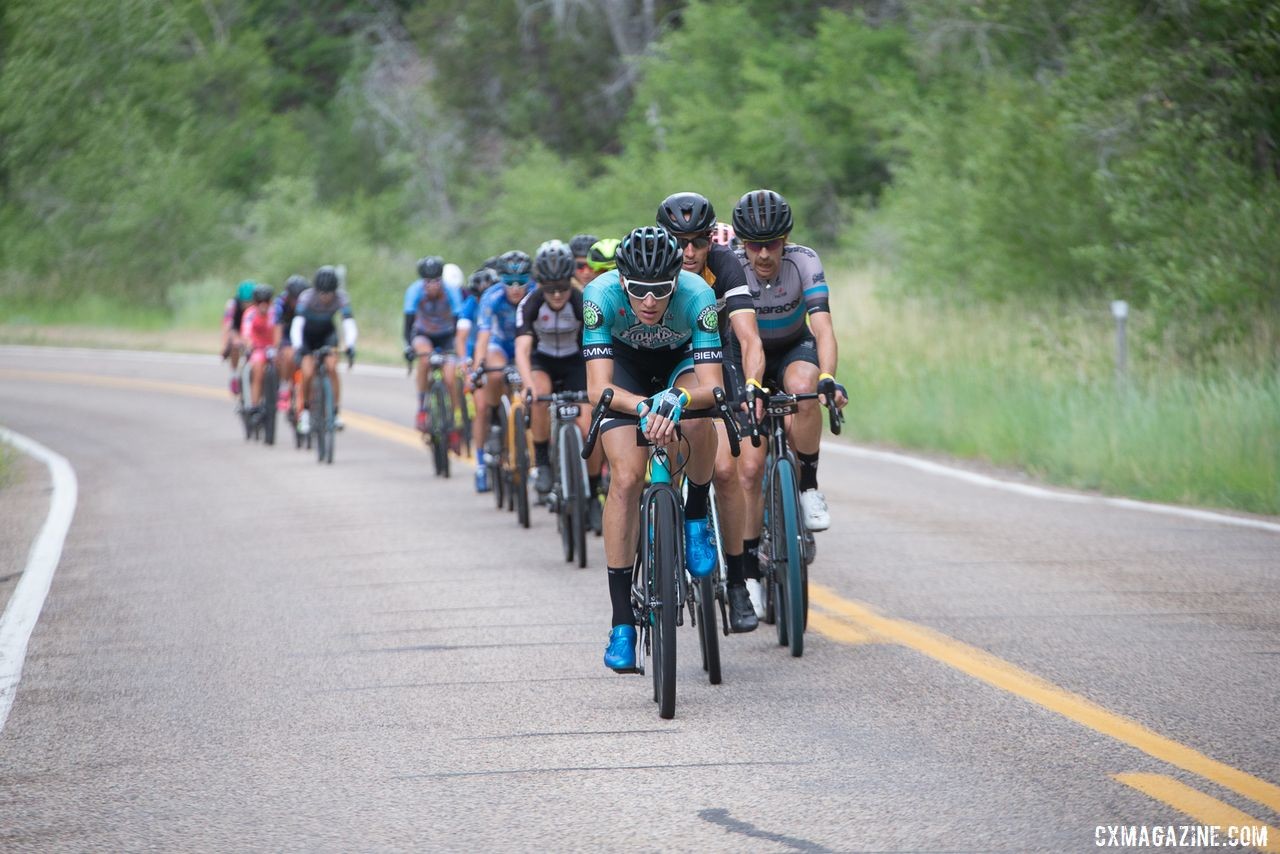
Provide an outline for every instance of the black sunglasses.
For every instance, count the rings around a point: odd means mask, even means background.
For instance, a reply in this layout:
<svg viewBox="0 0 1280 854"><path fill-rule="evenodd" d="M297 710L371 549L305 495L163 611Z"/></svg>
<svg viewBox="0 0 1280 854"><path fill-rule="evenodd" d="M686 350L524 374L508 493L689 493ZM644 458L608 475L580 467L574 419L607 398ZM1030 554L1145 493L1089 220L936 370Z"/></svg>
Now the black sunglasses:
<svg viewBox="0 0 1280 854"><path fill-rule="evenodd" d="M694 237L676 237L679 249L683 249L692 244L695 249L701 250L709 246L711 242L710 237L705 235Z"/></svg>

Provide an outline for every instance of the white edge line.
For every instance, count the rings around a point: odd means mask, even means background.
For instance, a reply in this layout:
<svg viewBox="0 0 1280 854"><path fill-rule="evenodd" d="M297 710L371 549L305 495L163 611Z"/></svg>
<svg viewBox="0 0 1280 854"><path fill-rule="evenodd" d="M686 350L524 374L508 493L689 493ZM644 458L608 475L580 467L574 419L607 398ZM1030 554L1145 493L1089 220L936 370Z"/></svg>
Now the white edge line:
<svg viewBox="0 0 1280 854"><path fill-rule="evenodd" d="M65 458L31 439L0 426L0 439L42 462L48 467L53 484L48 515L30 550L27 564L0 619L0 734L3 729L15 697L25 658L28 642L47 596L77 504L78 486L74 470Z"/></svg>
<svg viewBox="0 0 1280 854"><path fill-rule="evenodd" d="M1146 502L1130 499L1076 494L1006 481L898 453L876 450L849 444L824 441L822 445L823 450L847 456L877 460L911 467L928 473L949 477L976 485L1004 490L1036 498L1079 504L1095 504L1252 528L1280 533L1280 524L1271 522L1192 508Z"/></svg>

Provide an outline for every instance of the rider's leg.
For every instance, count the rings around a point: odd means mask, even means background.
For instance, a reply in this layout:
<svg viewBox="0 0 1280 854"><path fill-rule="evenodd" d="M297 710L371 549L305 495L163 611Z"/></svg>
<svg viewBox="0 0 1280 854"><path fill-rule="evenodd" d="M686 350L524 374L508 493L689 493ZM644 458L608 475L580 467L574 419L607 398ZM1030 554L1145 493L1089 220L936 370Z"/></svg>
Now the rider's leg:
<svg viewBox="0 0 1280 854"><path fill-rule="evenodd" d="M297 396L298 402L298 411L301 412L307 408L311 382L315 369L315 358L310 352L303 355L300 363L301 373L301 385L300 392Z"/></svg>
<svg viewBox="0 0 1280 854"><path fill-rule="evenodd" d="M534 402L530 414L531 420L530 424L534 450L535 476L535 490L542 494L549 493L552 487L551 463L549 450L550 436L550 416L548 404ZM533 391L535 397L549 395L552 390L552 378L546 371L534 369L532 373Z"/></svg>
<svg viewBox="0 0 1280 854"><path fill-rule="evenodd" d="M433 350L432 344L429 338L420 335L413 338L412 345L417 356L415 376L418 398L418 412L425 411L425 401L429 376L429 358Z"/></svg>
<svg viewBox="0 0 1280 854"><path fill-rule="evenodd" d="M631 569L635 560L638 532L638 514L634 512L645 483L645 471L648 455L644 447L637 446L633 422L626 422L602 432L600 442L610 462L611 476L610 492L604 508L604 541L606 561L609 568L609 580L614 626L632 623L630 599Z"/></svg>
<svg viewBox="0 0 1280 854"><path fill-rule="evenodd" d="M341 397L341 384L337 367L337 352L330 352L325 361L326 367L332 383L335 413L340 409Z"/></svg>
<svg viewBox="0 0 1280 854"><path fill-rule="evenodd" d="M266 358L265 353L256 349L251 355L251 398L253 406L258 407L264 404L262 397Z"/></svg>

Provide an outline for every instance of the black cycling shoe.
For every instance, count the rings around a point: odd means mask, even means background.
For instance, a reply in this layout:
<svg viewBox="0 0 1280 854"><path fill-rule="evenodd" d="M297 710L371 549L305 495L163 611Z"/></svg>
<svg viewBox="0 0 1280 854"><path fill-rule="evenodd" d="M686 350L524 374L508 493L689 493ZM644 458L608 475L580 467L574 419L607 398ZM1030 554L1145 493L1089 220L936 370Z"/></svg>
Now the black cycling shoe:
<svg viewBox="0 0 1280 854"><path fill-rule="evenodd" d="M534 486L536 491L541 494L549 493L552 487L552 473L549 465L538 465L536 468L535 481Z"/></svg>
<svg viewBox="0 0 1280 854"><path fill-rule="evenodd" d="M753 631L758 627L759 621L756 615L747 590L745 584L728 586L729 612L729 620L730 630L734 633L745 633Z"/></svg>

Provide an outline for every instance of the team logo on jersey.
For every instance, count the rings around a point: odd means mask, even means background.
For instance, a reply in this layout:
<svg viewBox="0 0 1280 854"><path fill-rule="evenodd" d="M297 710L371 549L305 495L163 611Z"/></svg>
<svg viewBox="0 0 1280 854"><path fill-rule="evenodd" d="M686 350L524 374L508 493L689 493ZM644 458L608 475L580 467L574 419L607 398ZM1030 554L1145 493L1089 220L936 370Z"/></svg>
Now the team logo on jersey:
<svg viewBox="0 0 1280 854"><path fill-rule="evenodd" d="M585 301L583 305L583 323L587 329L592 330L599 328L602 323L602 313L600 307L592 301Z"/></svg>
<svg viewBox="0 0 1280 854"><path fill-rule="evenodd" d="M714 304L704 308L699 315L697 319L697 325L703 331L709 333L716 333L718 329L718 317Z"/></svg>

